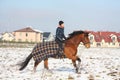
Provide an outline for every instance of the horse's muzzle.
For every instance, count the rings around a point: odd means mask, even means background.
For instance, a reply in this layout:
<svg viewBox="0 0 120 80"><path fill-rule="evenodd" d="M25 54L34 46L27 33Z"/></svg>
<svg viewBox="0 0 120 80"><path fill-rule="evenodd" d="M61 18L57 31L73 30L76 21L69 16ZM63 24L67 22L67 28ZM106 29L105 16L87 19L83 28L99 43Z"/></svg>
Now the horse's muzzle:
<svg viewBox="0 0 120 80"><path fill-rule="evenodd" d="M86 44L85 45L86 48L90 48L90 44L88 43Z"/></svg>

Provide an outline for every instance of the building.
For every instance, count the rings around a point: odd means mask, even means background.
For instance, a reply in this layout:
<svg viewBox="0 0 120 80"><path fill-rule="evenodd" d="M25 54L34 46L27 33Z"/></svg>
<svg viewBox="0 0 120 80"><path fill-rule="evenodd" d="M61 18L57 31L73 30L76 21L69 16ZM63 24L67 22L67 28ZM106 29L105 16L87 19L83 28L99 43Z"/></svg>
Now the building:
<svg viewBox="0 0 120 80"><path fill-rule="evenodd" d="M119 43L119 47L120 45L120 32L115 35L117 35L117 39Z"/></svg>
<svg viewBox="0 0 120 80"><path fill-rule="evenodd" d="M0 32L0 42L2 39L2 34Z"/></svg>
<svg viewBox="0 0 120 80"><path fill-rule="evenodd" d="M53 41L54 39L54 37L51 32L44 32L43 35L43 40L46 41Z"/></svg>
<svg viewBox="0 0 120 80"><path fill-rule="evenodd" d="M120 38L119 40L120 35L119 34L115 32L101 31L97 32L91 31L89 31L90 35L89 36L91 44L91 47L120 47Z"/></svg>
<svg viewBox="0 0 120 80"><path fill-rule="evenodd" d="M43 40L43 32L32 28L30 27L25 27L27 28L20 29L13 32L13 33L15 37L15 41L18 42L42 42Z"/></svg>
<svg viewBox="0 0 120 80"><path fill-rule="evenodd" d="M100 36L96 31L96 33L92 31L91 33L90 31L89 37L91 45L91 47L100 47L101 45L101 40Z"/></svg>
<svg viewBox="0 0 120 80"><path fill-rule="evenodd" d="M14 35L11 33L6 32L2 34L1 40L4 41L14 41L15 39Z"/></svg>

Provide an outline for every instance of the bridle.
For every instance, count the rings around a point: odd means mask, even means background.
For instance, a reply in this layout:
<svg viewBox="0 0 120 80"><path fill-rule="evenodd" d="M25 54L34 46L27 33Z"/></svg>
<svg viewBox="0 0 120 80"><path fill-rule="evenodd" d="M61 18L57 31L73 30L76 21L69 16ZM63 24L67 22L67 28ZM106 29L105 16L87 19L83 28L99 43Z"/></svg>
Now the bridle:
<svg viewBox="0 0 120 80"><path fill-rule="evenodd" d="M86 44L90 44L90 42L86 42L85 38L83 41L82 39L83 44L86 45Z"/></svg>

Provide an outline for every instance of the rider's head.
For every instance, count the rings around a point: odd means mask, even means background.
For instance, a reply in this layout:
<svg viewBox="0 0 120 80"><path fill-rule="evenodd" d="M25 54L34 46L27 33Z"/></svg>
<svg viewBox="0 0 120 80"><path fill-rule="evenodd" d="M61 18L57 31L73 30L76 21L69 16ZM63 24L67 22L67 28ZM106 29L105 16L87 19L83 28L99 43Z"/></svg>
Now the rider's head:
<svg viewBox="0 0 120 80"><path fill-rule="evenodd" d="M64 26L64 22L63 21L59 21L59 26L63 28Z"/></svg>

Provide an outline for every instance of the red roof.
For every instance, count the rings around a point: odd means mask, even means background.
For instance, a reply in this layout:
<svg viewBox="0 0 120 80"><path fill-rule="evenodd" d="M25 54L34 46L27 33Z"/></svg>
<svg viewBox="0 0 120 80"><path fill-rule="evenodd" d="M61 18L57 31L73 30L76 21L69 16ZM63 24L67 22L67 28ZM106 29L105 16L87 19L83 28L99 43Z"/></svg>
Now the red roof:
<svg viewBox="0 0 120 80"><path fill-rule="evenodd" d="M118 42L120 42L120 32L118 33L116 33Z"/></svg>
<svg viewBox="0 0 120 80"><path fill-rule="evenodd" d="M102 39L106 42L112 42L111 36L110 35L114 33L112 32L98 32L101 38Z"/></svg>
<svg viewBox="0 0 120 80"><path fill-rule="evenodd" d="M39 31L31 28L31 27L27 27L19 30L13 31L16 32L41 32Z"/></svg>
<svg viewBox="0 0 120 80"><path fill-rule="evenodd" d="M102 40L98 32L91 32L92 35L93 33L95 41L97 42L101 42Z"/></svg>
<svg viewBox="0 0 120 80"><path fill-rule="evenodd" d="M119 43L120 41L120 33L113 32L105 31L94 32L92 31L88 31L89 33L93 34L96 42L101 42L102 40L102 39L106 42L112 42L111 35L112 34L116 35Z"/></svg>

